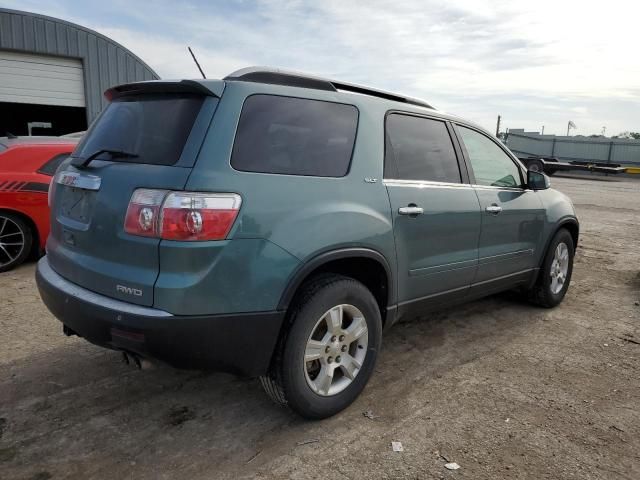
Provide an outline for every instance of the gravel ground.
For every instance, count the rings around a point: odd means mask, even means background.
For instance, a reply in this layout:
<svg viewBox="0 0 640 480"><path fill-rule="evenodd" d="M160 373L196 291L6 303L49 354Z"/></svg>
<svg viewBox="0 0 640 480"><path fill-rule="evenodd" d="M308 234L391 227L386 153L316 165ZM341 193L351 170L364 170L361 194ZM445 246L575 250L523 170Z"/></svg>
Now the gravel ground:
<svg viewBox="0 0 640 480"><path fill-rule="evenodd" d="M553 186L569 194L577 207L582 230L572 285L562 306L548 311L519 302L513 295L500 295L396 326L387 334L375 374L360 398L349 409L326 421L308 422L269 402L256 381L219 374L177 371L164 367L141 372L120 363L120 355L62 335L60 325L39 301L33 278L34 263L0 276L0 479L114 478L158 479L167 478L243 478L422 479L461 478L640 479L640 254L640 182L607 178L552 178ZM392 452L390 441L401 441L405 452ZM462 466L454 472L443 467L449 460Z"/></svg>

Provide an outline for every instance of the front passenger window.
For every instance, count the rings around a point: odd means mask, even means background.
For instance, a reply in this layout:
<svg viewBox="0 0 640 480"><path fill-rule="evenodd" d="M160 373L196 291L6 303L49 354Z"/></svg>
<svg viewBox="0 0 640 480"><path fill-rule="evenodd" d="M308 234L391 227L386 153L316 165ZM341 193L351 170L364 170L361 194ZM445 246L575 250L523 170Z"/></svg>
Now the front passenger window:
<svg viewBox="0 0 640 480"><path fill-rule="evenodd" d="M485 186L508 187L520 187L522 184L520 170L511 158L497 145L490 139L480 133L465 127L458 126L465 147L475 176L476 184Z"/></svg>

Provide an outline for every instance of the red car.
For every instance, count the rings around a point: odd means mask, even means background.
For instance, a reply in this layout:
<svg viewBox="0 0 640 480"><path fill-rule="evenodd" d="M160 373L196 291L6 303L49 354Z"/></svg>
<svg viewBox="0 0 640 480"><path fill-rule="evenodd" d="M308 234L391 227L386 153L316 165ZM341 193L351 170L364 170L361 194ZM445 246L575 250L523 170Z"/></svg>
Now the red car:
<svg viewBox="0 0 640 480"><path fill-rule="evenodd" d="M21 263L32 254L42 252L49 232L48 188L57 167L75 149L78 139L54 137L26 137L14 138L0 137L0 272L7 271Z"/></svg>

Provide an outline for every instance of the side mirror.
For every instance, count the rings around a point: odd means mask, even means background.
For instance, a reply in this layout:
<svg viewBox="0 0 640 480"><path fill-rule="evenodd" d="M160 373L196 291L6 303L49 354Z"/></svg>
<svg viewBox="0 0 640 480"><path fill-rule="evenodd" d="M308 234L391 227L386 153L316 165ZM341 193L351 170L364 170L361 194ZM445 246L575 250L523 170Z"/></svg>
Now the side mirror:
<svg viewBox="0 0 640 480"><path fill-rule="evenodd" d="M536 190L544 190L550 188L550 182L549 178L545 173L528 170L527 173L527 185L529 189Z"/></svg>

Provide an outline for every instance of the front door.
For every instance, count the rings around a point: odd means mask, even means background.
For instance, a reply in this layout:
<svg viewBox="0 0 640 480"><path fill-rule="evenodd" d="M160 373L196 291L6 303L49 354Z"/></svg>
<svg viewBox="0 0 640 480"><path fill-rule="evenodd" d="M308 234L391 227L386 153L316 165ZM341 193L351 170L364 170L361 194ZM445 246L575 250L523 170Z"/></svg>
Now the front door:
<svg viewBox="0 0 640 480"><path fill-rule="evenodd" d="M461 153L454 148L448 125L441 120L400 113L387 115L386 126L385 180L392 210L398 269L398 297L400 314L464 297L476 273L481 216L479 204L475 191L467 181L466 169L461 169L462 163Z"/></svg>
<svg viewBox="0 0 640 480"><path fill-rule="evenodd" d="M481 289L500 290L510 283L528 279L535 266L536 251L539 247L544 223L544 210L537 193L526 188L522 169L517 164L494 139L477 130L458 125L457 129L471 168L475 188L482 212L482 223L479 247L479 261L478 270L473 283Z"/></svg>

